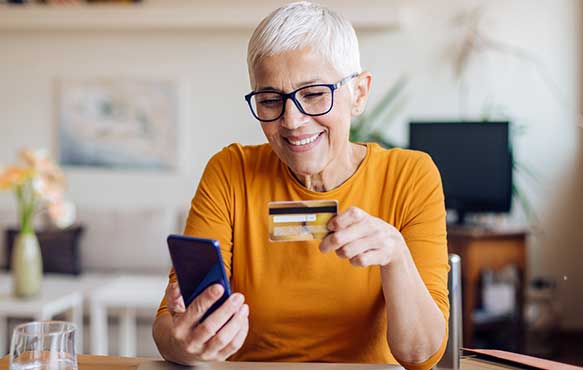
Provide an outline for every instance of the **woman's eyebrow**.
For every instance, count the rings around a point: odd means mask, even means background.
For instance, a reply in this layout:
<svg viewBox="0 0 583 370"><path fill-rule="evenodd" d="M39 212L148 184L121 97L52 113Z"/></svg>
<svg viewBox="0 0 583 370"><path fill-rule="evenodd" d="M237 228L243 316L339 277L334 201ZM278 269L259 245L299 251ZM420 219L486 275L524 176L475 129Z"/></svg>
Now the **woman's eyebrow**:
<svg viewBox="0 0 583 370"><path fill-rule="evenodd" d="M296 89L307 85L313 84L317 82L321 82L321 79L318 77L317 77L310 79L311 80L301 82L297 84L295 84L295 87Z"/></svg>
<svg viewBox="0 0 583 370"><path fill-rule="evenodd" d="M313 84L317 82L321 82L322 80L318 77L316 77L309 80L300 82L301 83L294 84L295 89L308 85ZM270 86L263 86L259 88L255 91L259 92L266 91L271 91L282 92L282 90L281 89Z"/></svg>
<svg viewBox="0 0 583 370"><path fill-rule="evenodd" d="M274 87L270 86L265 86L263 87L258 88L254 91L260 92L267 91L274 91L278 92L282 91Z"/></svg>

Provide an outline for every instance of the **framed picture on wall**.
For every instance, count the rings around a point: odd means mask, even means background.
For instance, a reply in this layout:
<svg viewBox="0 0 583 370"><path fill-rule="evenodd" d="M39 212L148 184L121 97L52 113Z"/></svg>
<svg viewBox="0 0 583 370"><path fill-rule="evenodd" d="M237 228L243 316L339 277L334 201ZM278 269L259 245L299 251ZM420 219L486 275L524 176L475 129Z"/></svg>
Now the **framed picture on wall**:
<svg viewBox="0 0 583 370"><path fill-rule="evenodd" d="M111 169L121 169L159 171L173 171L177 169L179 160L179 124L181 107L180 86L175 80L131 78L64 78L59 80L57 86L58 108L58 156L60 164L66 166L97 167Z"/></svg>

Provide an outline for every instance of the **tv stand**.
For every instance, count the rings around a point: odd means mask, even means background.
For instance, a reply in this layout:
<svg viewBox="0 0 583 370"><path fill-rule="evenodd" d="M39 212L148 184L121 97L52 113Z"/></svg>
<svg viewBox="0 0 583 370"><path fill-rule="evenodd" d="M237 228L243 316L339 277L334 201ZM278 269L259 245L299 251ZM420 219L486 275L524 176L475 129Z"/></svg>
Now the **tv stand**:
<svg viewBox="0 0 583 370"><path fill-rule="evenodd" d="M461 257L463 293L463 338L464 346L470 347L475 345L474 335L475 329L475 324L472 319L472 314L480 299L479 279L481 271L486 269L499 270L511 264L518 268L520 280L516 296L516 314L518 318L516 325L515 335L517 347L510 350L519 350L523 340L524 328L522 315L524 303L524 278L526 274L526 239L528 234L526 230L518 230L500 229L495 227L447 225L449 252L457 254Z"/></svg>
<svg viewBox="0 0 583 370"><path fill-rule="evenodd" d="M466 224L466 213L463 211L457 210L456 213L456 220L455 225L458 227L464 227Z"/></svg>

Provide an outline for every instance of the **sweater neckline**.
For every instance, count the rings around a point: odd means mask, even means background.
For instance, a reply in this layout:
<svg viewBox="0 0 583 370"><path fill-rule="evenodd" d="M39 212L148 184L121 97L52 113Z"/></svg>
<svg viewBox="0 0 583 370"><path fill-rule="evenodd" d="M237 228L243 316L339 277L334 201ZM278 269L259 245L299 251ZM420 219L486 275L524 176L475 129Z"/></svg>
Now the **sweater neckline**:
<svg viewBox="0 0 583 370"><path fill-rule="evenodd" d="M306 188L293 174L289 168L284 162L280 160L281 167L283 166L287 179L297 191L312 198L330 198L344 191L348 188L360 177L361 177L370 159L374 144L372 143L359 143L356 144L364 144L368 148L364 158L361 162L354 173L345 181L337 187L331 190L323 192L313 191Z"/></svg>

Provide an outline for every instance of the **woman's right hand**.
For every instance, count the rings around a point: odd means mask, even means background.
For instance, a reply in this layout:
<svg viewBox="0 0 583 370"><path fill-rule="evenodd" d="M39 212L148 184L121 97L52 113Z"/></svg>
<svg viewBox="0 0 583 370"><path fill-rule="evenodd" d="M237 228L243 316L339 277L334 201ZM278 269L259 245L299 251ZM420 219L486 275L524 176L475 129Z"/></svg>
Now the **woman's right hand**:
<svg viewBox="0 0 583 370"><path fill-rule="evenodd" d="M174 346L174 351L180 353L181 363L185 365L192 365L199 361L223 361L240 349L246 338L249 326L248 317L250 308L244 302L244 296L240 293L234 293L216 310L199 324L200 319L211 306L222 296L224 289L220 284L211 285L192 301L192 303L186 308L177 283L170 283L166 290L167 307L172 317L171 340Z"/></svg>

